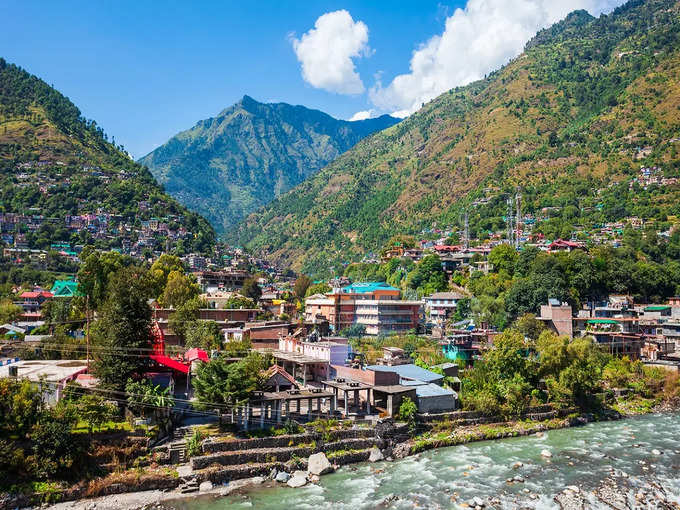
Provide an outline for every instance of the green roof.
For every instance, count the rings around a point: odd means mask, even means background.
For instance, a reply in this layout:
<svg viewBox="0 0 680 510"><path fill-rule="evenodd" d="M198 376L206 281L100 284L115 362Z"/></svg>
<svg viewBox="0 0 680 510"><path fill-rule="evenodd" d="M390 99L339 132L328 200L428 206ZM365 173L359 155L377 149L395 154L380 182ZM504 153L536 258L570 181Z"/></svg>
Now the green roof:
<svg viewBox="0 0 680 510"><path fill-rule="evenodd" d="M588 320L588 324L618 324L618 321L611 319L590 319L592 320Z"/></svg>
<svg viewBox="0 0 680 510"><path fill-rule="evenodd" d="M56 280L53 285L51 292L55 297L73 297L79 295L78 288L78 283L73 280Z"/></svg>
<svg viewBox="0 0 680 510"><path fill-rule="evenodd" d="M644 311L649 312L661 311L665 311L671 308L669 305L651 305L644 308Z"/></svg>

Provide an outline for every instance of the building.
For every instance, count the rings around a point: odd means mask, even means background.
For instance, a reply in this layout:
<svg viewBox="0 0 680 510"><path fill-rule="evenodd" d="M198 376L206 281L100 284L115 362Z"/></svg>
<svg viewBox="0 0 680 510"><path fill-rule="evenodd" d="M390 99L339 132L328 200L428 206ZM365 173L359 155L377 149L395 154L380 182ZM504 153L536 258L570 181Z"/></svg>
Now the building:
<svg viewBox="0 0 680 510"><path fill-rule="evenodd" d="M245 280L252 276L247 271L241 270L230 270L228 271L198 271L193 273L197 280L198 285L200 286L203 292L214 292L218 290L237 290L242 288Z"/></svg>
<svg viewBox="0 0 680 510"><path fill-rule="evenodd" d="M80 295L78 289L78 283L74 280L56 280L50 292L56 298L71 298Z"/></svg>
<svg viewBox="0 0 680 510"><path fill-rule="evenodd" d="M0 378L13 377L20 379L26 379L33 383L45 382L43 398L47 403L52 404L56 403L61 397L63 391L67 383L77 378L79 374L83 374L87 372L87 361L83 360L32 360L30 361L19 361L6 365L0 366Z"/></svg>
<svg viewBox="0 0 680 510"><path fill-rule="evenodd" d="M337 332L356 324L364 325L366 334L371 335L387 334L403 332L417 328L420 319L421 301L405 301L400 299L400 290L381 282L356 283L324 295L320 294L308 297L305 302L305 319L311 322L321 317L327 320L333 330Z"/></svg>
<svg viewBox="0 0 680 510"><path fill-rule="evenodd" d="M573 336L572 311L571 306L566 303L562 303L558 300L550 299L548 305L541 305L540 315L539 320L543 321L546 326L560 336L566 336L571 339Z"/></svg>
<svg viewBox="0 0 680 510"><path fill-rule="evenodd" d="M431 321L440 325L446 322L447 318L454 314L458 303L460 300L466 298L463 294L456 292L438 292L424 298L425 304L425 310Z"/></svg>

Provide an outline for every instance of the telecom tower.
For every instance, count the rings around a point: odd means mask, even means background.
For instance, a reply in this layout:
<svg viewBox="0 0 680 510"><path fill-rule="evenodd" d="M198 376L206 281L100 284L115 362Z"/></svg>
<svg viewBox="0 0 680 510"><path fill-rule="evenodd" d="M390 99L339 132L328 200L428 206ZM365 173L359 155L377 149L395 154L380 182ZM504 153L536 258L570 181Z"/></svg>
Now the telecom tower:
<svg viewBox="0 0 680 510"><path fill-rule="evenodd" d="M465 250L469 249L469 222L468 213L466 209L464 216L464 246Z"/></svg>
<svg viewBox="0 0 680 510"><path fill-rule="evenodd" d="M509 245L515 245L513 235L514 231L513 210L513 200L511 196L507 198L507 215L506 219L507 225L507 237Z"/></svg>
<svg viewBox="0 0 680 510"><path fill-rule="evenodd" d="M515 246L518 250L520 242L520 233L521 211L521 194L518 189L518 191L515 196L515 239Z"/></svg>

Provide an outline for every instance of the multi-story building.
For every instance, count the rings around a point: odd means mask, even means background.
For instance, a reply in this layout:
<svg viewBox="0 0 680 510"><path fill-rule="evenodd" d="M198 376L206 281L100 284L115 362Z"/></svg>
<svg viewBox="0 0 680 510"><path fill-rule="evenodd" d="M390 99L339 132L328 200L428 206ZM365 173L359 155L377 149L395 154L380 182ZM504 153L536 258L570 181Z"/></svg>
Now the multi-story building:
<svg viewBox="0 0 680 510"><path fill-rule="evenodd" d="M425 304L425 309L432 322L440 325L447 321L445 320L454 313L459 301L465 297L463 294L456 292L438 292L424 298Z"/></svg>
<svg viewBox="0 0 680 510"><path fill-rule="evenodd" d="M328 294L312 296L305 301L305 319L310 322L321 316L329 322L334 331L338 332L355 324L364 325L366 334L374 335L404 332L418 327L423 302L400 300L400 290L381 282L372 283L358 283L338 289Z"/></svg>

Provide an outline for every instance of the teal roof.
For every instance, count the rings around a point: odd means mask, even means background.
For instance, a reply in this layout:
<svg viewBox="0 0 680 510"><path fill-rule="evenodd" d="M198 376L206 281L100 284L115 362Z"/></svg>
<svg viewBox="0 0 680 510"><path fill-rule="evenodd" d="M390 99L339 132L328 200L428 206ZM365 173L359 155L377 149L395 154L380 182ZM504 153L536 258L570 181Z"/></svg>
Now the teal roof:
<svg viewBox="0 0 680 510"><path fill-rule="evenodd" d="M73 280L56 280L53 285L51 292L55 297L71 297L79 295L78 290L78 283Z"/></svg>
<svg viewBox="0 0 680 510"><path fill-rule="evenodd" d="M366 282L362 283L355 283L341 289L343 293L358 293L356 294L370 293L379 290L383 290L398 291L398 289L389 285L384 282Z"/></svg>

